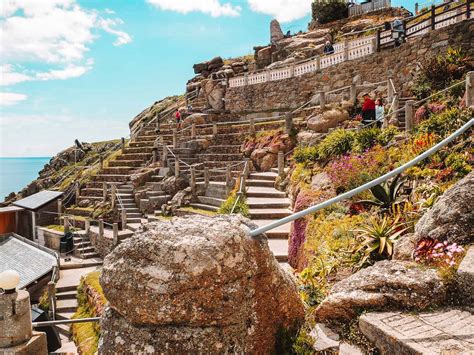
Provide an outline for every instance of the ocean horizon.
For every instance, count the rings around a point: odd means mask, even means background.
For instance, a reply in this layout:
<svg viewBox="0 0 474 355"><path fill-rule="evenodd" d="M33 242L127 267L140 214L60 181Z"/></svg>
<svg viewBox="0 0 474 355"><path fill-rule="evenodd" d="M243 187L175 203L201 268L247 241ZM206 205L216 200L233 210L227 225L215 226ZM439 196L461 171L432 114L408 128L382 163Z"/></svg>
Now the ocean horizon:
<svg viewBox="0 0 474 355"><path fill-rule="evenodd" d="M0 157L0 201L4 201L5 197L12 192L16 193L28 185L31 181L35 180L38 176L39 171L43 169L44 165L50 161L51 157Z"/></svg>

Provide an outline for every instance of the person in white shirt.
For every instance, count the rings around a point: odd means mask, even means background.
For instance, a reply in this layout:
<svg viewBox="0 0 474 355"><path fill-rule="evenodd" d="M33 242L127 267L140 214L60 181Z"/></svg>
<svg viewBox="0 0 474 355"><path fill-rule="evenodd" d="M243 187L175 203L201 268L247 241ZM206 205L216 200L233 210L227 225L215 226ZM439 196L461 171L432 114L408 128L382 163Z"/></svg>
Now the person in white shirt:
<svg viewBox="0 0 474 355"><path fill-rule="evenodd" d="M384 119L384 115L385 111L384 103L382 98L378 98L375 102L375 107L376 121L377 121L376 125L379 127L381 127L383 123Z"/></svg>

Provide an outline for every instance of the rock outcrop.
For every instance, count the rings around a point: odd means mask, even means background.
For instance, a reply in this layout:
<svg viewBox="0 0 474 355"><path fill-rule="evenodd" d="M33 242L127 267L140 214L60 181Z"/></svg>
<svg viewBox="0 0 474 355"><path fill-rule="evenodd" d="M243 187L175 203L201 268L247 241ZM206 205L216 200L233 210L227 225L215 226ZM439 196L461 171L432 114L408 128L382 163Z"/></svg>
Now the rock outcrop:
<svg viewBox="0 0 474 355"><path fill-rule="evenodd" d="M307 124L308 129L318 133L327 133L330 128L335 128L340 123L344 121L349 119L349 115L347 111L338 109L332 109L319 114L314 115L316 116L312 116L308 119Z"/></svg>
<svg viewBox="0 0 474 355"><path fill-rule="evenodd" d="M470 243L474 240L474 211L472 205L474 198L474 172L472 172L465 177L445 192L429 211L419 220L415 227L415 232L417 240L424 238L430 238L441 241L447 241L451 243L465 244Z"/></svg>
<svg viewBox="0 0 474 355"><path fill-rule="evenodd" d="M443 282L436 270L420 266L412 262L400 261L387 261L379 261L374 265L362 270L339 282L334 285L329 295L316 310L316 315L319 320L348 320L356 316L358 311L383 309L402 310L408 309L421 310L444 303L447 296L447 286Z"/></svg>
<svg viewBox="0 0 474 355"><path fill-rule="evenodd" d="M271 43L275 43L284 38L284 35L281 29L280 23L275 19L273 19L270 24L270 41Z"/></svg>
<svg viewBox="0 0 474 355"><path fill-rule="evenodd" d="M109 353L135 353L152 352L177 353L269 353L274 351L277 331L285 329L291 329L303 320L304 310L293 280L278 264L270 251L265 236L249 237L250 222L242 217L232 216L222 216L215 218L193 216L145 225L140 232L120 245L105 259L101 282L106 297L110 306L101 322L102 336L99 352L105 349Z"/></svg>

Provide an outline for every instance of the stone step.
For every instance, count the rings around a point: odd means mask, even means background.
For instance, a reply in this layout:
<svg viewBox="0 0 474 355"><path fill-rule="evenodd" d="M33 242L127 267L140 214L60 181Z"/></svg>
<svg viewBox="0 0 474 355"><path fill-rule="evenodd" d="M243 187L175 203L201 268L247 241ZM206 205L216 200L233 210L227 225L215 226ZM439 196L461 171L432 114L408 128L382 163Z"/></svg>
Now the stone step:
<svg viewBox="0 0 474 355"><path fill-rule="evenodd" d="M288 260L288 241L284 239L268 239L268 244L270 249L274 255L276 259L280 262L287 262Z"/></svg>
<svg viewBox="0 0 474 355"><path fill-rule="evenodd" d="M158 191L154 190L152 191L147 191L147 193L146 193L148 197L155 197L167 195L166 194L164 191Z"/></svg>
<svg viewBox="0 0 474 355"><path fill-rule="evenodd" d="M274 182L279 174L272 172L254 172L249 174L249 179L266 180L272 181Z"/></svg>
<svg viewBox="0 0 474 355"><path fill-rule="evenodd" d="M165 178L162 176L154 175L151 177L151 181L154 182L160 182Z"/></svg>
<svg viewBox="0 0 474 355"><path fill-rule="evenodd" d="M263 208L261 209L249 209L250 217L252 219L278 219L286 217L290 215L292 210L280 208L271 209L273 208Z"/></svg>
<svg viewBox="0 0 474 355"><path fill-rule="evenodd" d="M359 320L360 331L377 347L381 354L474 354L474 335L473 330L474 314L466 310L454 308L447 308L430 312L414 313L390 312L375 312L363 314Z"/></svg>
<svg viewBox="0 0 474 355"><path fill-rule="evenodd" d="M65 209L66 214L72 214L78 216L86 217L90 217L92 214L93 210L89 208L74 207L70 207Z"/></svg>
<svg viewBox="0 0 474 355"><path fill-rule="evenodd" d="M107 168L103 168L100 173L106 175L119 175L128 174L133 170L136 168L132 167L105 167Z"/></svg>
<svg viewBox="0 0 474 355"><path fill-rule="evenodd" d="M140 218L142 217L142 213L138 212L130 212L127 210L126 212L127 220L129 219ZM138 207L136 210L138 211Z"/></svg>
<svg viewBox="0 0 474 355"><path fill-rule="evenodd" d="M213 145L208 147L205 151L206 153L210 154L214 153L214 154L218 153L231 154L241 154L241 146L242 145L239 144L235 145Z"/></svg>
<svg viewBox="0 0 474 355"><path fill-rule="evenodd" d="M73 291L77 291L77 285L73 285L69 286L57 286L56 288L56 292L59 293Z"/></svg>
<svg viewBox="0 0 474 355"><path fill-rule="evenodd" d="M107 182L125 182L130 180L130 176L129 175L117 174L99 174L101 175L96 175L94 180L98 181Z"/></svg>
<svg viewBox="0 0 474 355"><path fill-rule="evenodd" d="M194 208L203 210L216 212L218 209L218 207L205 204L199 203L191 203L190 206Z"/></svg>
<svg viewBox="0 0 474 355"><path fill-rule="evenodd" d="M243 155L239 153L240 154L228 154L224 153L222 154L197 154L197 156L200 162L215 161L242 161L243 159Z"/></svg>
<svg viewBox="0 0 474 355"><path fill-rule="evenodd" d="M78 306L77 299L64 299L62 300L57 300L56 305L56 311L59 312L74 312L76 311Z"/></svg>
<svg viewBox="0 0 474 355"><path fill-rule="evenodd" d="M103 193L103 189L101 188L85 188L81 190L81 196L90 196L101 197L102 199Z"/></svg>
<svg viewBox="0 0 474 355"><path fill-rule="evenodd" d="M282 198L286 197L286 193L277 190L273 187L248 186L247 191L247 197L257 197L278 198Z"/></svg>
<svg viewBox="0 0 474 355"><path fill-rule="evenodd" d="M288 239L289 237L290 232L291 228L291 222L284 225L275 228L265 233L270 240L270 238L281 239ZM252 219L252 223L256 224L258 227L262 227L268 225L273 222L275 222L275 219Z"/></svg>
<svg viewBox="0 0 474 355"><path fill-rule="evenodd" d="M203 196L198 196L197 198L199 202L199 203L212 206L219 207L220 207L225 200L213 197Z"/></svg>
<svg viewBox="0 0 474 355"><path fill-rule="evenodd" d="M77 295L77 291L75 290L71 291L68 291L59 293L56 293L56 298L57 300L72 299L76 299Z"/></svg>
<svg viewBox="0 0 474 355"><path fill-rule="evenodd" d="M287 198L277 198L257 197L248 197L247 199L247 203L249 207L249 208L253 209L268 208L286 208L290 207L290 200Z"/></svg>
<svg viewBox="0 0 474 355"><path fill-rule="evenodd" d="M87 252L83 254L78 254L79 257L83 259L87 259L100 258L100 255L94 251L95 252Z"/></svg>
<svg viewBox="0 0 474 355"><path fill-rule="evenodd" d="M74 314L74 312L57 312L56 315L56 320L67 320L72 319L72 317Z"/></svg>
<svg viewBox="0 0 474 355"><path fill-rule="evenodd" d="M274 187L274 181L257 179L247 179L247 186L264 187Z"/></svg>
<svg viewBox="0 0 474 355"><path fill-rule="evenodd" d="M136 160L140 160L143 162L147 161L152 155L151 153L129 153L125 154L122 154L117 156L116 159L118 161L125 161Z"/></svg>
<svg viewBox="0 0 474 355"><path fill-rule="evenodd" d="M146 153L152 153L153 150L153 146L146 146L144 147L127 147L124 152L125 154L129 154ZM133 161L135 160L130 160Z"/></svg>
<svg viewBox="0 0 474 355"><path fill-rule="evenodd" d="M129 224L133 224L138 223L136 224L141 224L141 217L139 218L130 218L127 216L126 222L127 220L127 225Z"/></svg>
<svg viewBox="0 0 474 355"><path fill-rule="evenodd" d="M167 203L170 199L171 201L172 196L170 195L162 195L160 196L153 196L149 198L150 201L157 205L161 205Z"/></svg>
<svg viewBox="0 0 474 355"><path fill-rule="evenodd" d="M70 324L61 324L53 326L58 330L58 332L68 338L70 338L72 334L70 328Z"/></svg>
<svg viewBox="0 0 474 355"><path fill-rule="evenodd" d="M77 248L77 252L76 254L80 256L92 253L96 252L95 251L94 247L90 246L82 246Z"/></svg>

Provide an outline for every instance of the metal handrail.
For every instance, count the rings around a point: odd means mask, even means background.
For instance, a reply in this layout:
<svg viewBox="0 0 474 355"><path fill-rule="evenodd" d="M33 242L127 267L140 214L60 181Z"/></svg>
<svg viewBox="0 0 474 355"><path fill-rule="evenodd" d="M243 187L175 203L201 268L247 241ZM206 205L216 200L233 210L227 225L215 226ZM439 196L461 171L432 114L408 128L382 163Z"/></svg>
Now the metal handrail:
<svg viewBox="0 0 474 355"><path fill-rule="evenodd" d="M32 326L33 328L49 326L65 324L81 323L88 322L99 322L101 318L99 317L93 317L89 318L84 318L70 319L58 320L48 321L36 322L32 322Z"/></svg>
<svg viewBox="0 0 474 355"><path fill-rule="evenodd" d="M231 214L233 214L236 207L240 199L244 192L243 193L244 185L243 181L246 177L246 174L248 167L249 160L245 160L244 166L242 172L242 173L239 184L239 191L238 191L236 199L233 206L231 210Z"/></svg>
<svg viewBox="0 0 474 355"><path fill-rule="evenodd" d="M349 191L311 207L281 219L262 227L260 227L250 231L250 236L254 237L273 229L285 224L306 216L309 214L314 213L331 205L353 197L375 186L380 184L412 167L428 157L432 155L464 133L474 125L474 118L471 118L470 120L455 132L437 144L408 162L397 168L369 182Z"/></svg>

